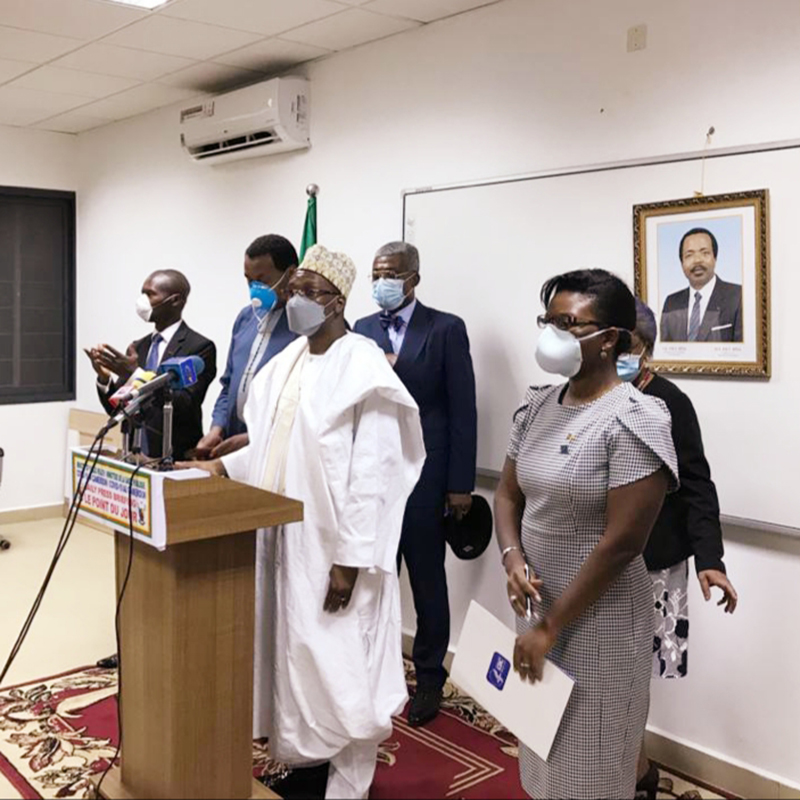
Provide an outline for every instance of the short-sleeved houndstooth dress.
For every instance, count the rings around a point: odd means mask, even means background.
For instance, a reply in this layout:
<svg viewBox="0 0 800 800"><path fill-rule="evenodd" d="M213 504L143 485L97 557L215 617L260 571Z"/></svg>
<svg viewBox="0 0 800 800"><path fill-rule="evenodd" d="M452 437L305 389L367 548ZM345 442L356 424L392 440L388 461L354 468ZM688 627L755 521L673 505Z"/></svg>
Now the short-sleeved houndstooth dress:
<svg viewBox="0 0 800 800"><path fill-rule="evenodd" d="M662 402L642 394L629 384L621 384L593 402L574 407L560 405L566 385L529 390L523 407L515 414L508 454L516 463L517 480L526 500L521 532L525 559L543 583L541 612L545 613L573 579L604 533L608 491L648 476L666 464L674 487L677 483L677 463L670 432L670 417ZM637 759L648 713L653 634L653 587L642 557L636 557L595 604L562 631L548 658L577 681L547 762L522 745L519 751L522 786L533 798L634 798ZM532 623L518 619L518 633L524 633Z"/></svg>

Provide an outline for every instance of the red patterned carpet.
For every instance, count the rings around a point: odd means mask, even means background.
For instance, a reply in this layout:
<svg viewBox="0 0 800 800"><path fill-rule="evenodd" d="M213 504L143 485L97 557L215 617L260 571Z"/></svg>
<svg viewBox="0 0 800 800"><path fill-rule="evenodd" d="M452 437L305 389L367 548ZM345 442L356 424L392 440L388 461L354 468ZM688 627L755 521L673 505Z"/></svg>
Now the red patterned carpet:
<svg viewBox="0 0 800 800"><path fill-rule="evenodd" d="M114 752L117 740L116 709L116 672L86 667L54 678L40 680L0 692L0 772L23 798L82 798L91 796L90 778L103 772ZM397 719L392 737L382 745L375 779L370 796L375 800L395 798L526 798L519 784L516 740L483 710L448 684L444 712L430 725L412 730L403 717ZM286 768L270 759L267 742L254 742L254 775L268 783L287 774Z"/></svg>

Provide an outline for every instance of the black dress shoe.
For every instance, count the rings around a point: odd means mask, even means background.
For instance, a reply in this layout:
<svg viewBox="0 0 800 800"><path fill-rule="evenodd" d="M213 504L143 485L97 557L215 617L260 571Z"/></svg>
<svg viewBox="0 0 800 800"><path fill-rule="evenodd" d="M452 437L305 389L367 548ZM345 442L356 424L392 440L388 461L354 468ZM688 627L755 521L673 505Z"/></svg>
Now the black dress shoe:
<svg viewBox="0 0 800 800"><path fill-rule="evenodd" d="M96 662L96 666L103 669L118 669L118 655L116 654L111 655L111 656L101 659Z"/></svg>
<svg viewBox="0 0 800 800"><path fill-rule="evenodd" d="M441 688L418 688L416 693L411 703L408 716L409 725L413 727L419 727L424 725L434 719L438 714L442 700L443 694Z"/></svg>
<svg viewBox="0 0 800 800"><path fill-rule="evenodd" d="M636 790L637 796L646 795L647 800L656 800L660 777L658 769L654 763L650 761L648 772L636 783Z"/></svg>
<svg viewBox="0 0 800 800"><path fill-rule="evenodd" d="M329 770L329 761L319 766L295 768L284 778L269 786L272 792L285 800L324 800L326 793Z"/></svg>

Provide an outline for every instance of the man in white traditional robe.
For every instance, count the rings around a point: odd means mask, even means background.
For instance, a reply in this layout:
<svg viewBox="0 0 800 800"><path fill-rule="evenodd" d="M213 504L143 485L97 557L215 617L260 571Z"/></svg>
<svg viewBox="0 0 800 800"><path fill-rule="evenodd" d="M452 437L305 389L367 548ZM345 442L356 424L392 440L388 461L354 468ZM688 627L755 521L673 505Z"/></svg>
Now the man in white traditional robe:
<svg viewBox="0 0 800 800"><path fill-rule="evenodd" d="M288 325L301 336L261 370L253 380L244 411L251 444L217 461L195 464L232 478L298 499L304 503L304 522L258 531L254 736L268 736L272 756L291 765L308 766L330 761L326 798L366 798L374 775L379 744L392 733L391 717L401 711L407 699L401 648L401 615L396 559L405 505L421 473L425 455L418 407L373 341L345 329L344 308L357 271L351 259L317 245L311 248L289 285Z"/></svg>

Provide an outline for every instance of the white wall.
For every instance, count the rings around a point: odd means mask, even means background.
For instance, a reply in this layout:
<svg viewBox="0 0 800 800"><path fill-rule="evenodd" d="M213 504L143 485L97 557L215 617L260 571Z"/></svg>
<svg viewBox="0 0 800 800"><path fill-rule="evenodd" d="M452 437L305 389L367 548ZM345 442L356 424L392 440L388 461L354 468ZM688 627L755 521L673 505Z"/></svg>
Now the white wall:
<svg viewBox="0 0 800 800"><path fill-rule="evenodd" d="M24 508L61 502L63 491L63 461L61 454L66 438L69 402L15 405L0 405L0 445L6 453L0 500L0 509ZM76 191L78 187L77 155L78 151L77 138L68 135L0 126L0 185L33 188Z"/></svg>
<svg viewBox="0 0 800 800"><path fill-rule="evenodd" d="M299 239L305 207L304 186L312 180L320 184L320 240L354 255L365 277L375 247L401 233L400 192L403 188L700 148L709 125L715 125L717 147L797 137L796 89L800 72L796 43L800 32L800 8L795 0L754 3L747 0L605 0L511 0L312 64L312 150L214 169L189 163L179 151L175 109L158 112L79 137L82 181L79 224L79 345L107 339L120 346L145 332L132 310L143 276L153 268L172 265L186 271L194 285L187 321L218 342L223 359L232 319L247 297L240 264L245 246L258 234L275 230ZM800 662L800 644L793 634L791 588L800 583L800 542L751 531L730 531L727 565L741 595L741 609L730 619L693 597L691 677L685 682L654 686L651 722L659 731L800 785L797 724L800 700L793 666ZM493 552L474 564L450 566L455 642L470 596L506 617L501 574ZM465 231L486 263L487 276L504 266L510 287L517 267L492 263L492 243L478 231ZM634 54L625 53L626 28L648 23L648 49ZM78 404L91 409L96 403L89 364L80 362ZM353 291L351 319L371 310L366 276ZM536 252L520 231L520 252ZM406 592L407 623L413 617Z"/></svg>

